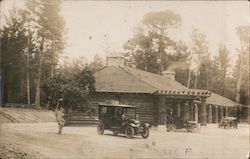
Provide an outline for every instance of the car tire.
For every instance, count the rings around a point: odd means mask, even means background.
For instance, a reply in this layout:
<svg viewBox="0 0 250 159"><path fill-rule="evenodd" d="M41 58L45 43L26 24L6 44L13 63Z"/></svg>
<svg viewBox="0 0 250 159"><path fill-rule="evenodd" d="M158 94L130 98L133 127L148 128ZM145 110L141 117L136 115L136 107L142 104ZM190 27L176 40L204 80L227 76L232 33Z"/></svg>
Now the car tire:
<svg viewBox="0 0 250 159"><path fill-rule="evenodd" d="M119 131L115 130L113 132L114 137L115 135L116 137L119 133Z"/></svg>
<svg viewBox="0 0 250 159"><path fill-rule="evenodd" d="M143 133L142 131L141 136L145 139L149 137L149 128L145 127L143 129Z"/></svg>
<svg viewBox="0 0 250 159"><path fill-rule="evenodd" d="M174 124L170 124L168 127L168 131L172 132L176 131L176 126Z"/></svg>
<svg viewBox="0 0 250 159"><path fill-rule="evenodd" d="M134 135L134 128L132 126L128 126L125 131L126 137L128 138L132 138Z"/></svg>
<svg viewBox="0 0 250 159"><path fill-rule="evenodd" d="M190 129L190 132L197 133L199 128L198 127L197 125L192 125Z"/></svg>
<svg viewBox="0 0 250 159"><path fill-rule="evenodd" d="M103 123L98 123L97 130L99 135L102 135L104 132L104 127Z"/></svg>

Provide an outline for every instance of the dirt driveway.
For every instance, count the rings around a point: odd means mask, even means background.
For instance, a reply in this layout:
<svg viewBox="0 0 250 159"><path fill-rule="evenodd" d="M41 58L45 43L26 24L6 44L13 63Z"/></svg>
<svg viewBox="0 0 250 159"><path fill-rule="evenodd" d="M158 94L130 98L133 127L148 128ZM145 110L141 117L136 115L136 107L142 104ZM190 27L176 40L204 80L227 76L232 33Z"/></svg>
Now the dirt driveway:
<svg viewBox="0 0 250 159"><path fill-rule="evenodd" d="M106 131L104 135L97 135L95 127L65 127L63 131L63 135L57 135L57 123L17 123L13 124L7 123L0 126L0 158L50 158L57 159L61 158L74 159L82 158L105 159L125 159L129 158L140 159L150 159L154 158L165 159L179 158L210 159L245 159L248 151L249 151L249 125L240 125L238 130L234 129L219 129L214 125L210 125L206 128L202 128L200 133L188 133L184 131L174 132L166 132L164 127L152 128L148 139L143 139L140 137L136 137L132 139L128 139L121 135L117 136L113 136L111 132Z"/></svg>

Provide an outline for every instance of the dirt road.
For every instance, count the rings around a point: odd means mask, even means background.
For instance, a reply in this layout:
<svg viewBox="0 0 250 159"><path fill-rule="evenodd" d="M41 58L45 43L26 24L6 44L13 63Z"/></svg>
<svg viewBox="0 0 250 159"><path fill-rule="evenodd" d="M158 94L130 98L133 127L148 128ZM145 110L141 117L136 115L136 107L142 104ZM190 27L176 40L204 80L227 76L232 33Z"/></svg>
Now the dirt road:
<svg viewBox="0 0 250 159"><path fill-rule="evenodd" d="M106 131L104 135L97 135L95 127L65 127L63 130L63 135L56 135L57 130L57 123L6 123L1 125L0 130L0 156L3 158L50 158L57 159L61 158L74 159L86 158L109 159L125 159L129 158L138 159L146 159L157 158L166 159L173 158L177 159L181 158L204 159L245 159L248 151L249 151L249 125L240 125L238 130L234 129L219 129L214 125L210 125L206 128L202 128L200 133L187 133L186 131L172 132L166 132L164 127L152 128L148 139L143 139L140 137L136 137L132 139L126 139L123 135L113 136L111 132Z"/></svg>

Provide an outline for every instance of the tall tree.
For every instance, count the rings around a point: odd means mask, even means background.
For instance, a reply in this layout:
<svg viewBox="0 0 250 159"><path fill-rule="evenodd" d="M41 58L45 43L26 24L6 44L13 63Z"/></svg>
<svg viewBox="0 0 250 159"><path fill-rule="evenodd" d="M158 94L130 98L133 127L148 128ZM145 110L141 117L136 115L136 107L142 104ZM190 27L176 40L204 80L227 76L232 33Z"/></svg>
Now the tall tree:
<svg viewBox="0 0 250 159"><path fill-rule="evenodd" d="M209 57L208 46L208 42L206 39L206 35L198 30L199 29L193 29L192 34L191 32L192 45L191 50L191 54L197 56L198 60L197 67L199 71L196 71L195 74L195 84L194 88L198 88L196 87L202 88L206 88L208 85L208 76L207 74L208 70L206 65L207 65L211 62ZM199 86L196 85L199 83ZM200 79L197 78L200 77ZM199 82L196 81L200 80L199 81Z"/></svg>
<svg viewBox="0 0 250 159"><path fill-rule="evenodd" d="M170 66L170 61L177 61L182 58L187 58L187 53L182 49L185 49L183 43L173 41L169 36L169 32L173 29L178 27L181 23L181 17L177 14L171 11L167 10L168 11L153 12L147 13L143 18L141 27L136 28L134 37L130 39L124 44L124 48L127 52L125 55L131 63L135 63L136 67L143 70L159 74Z"/></svg>
<svg viewBox="0 0 250 159"><path fill-rule="evenodd" d="M249 42L250 36L250 26L241 26L236 28L237 32L238 35L240 40L241 46L240 51L239 49L240 55L239 53L238 67L239 73L238 75L236 93L237 91L236 97L236 101L240 103L242 102L240 100L241 96L241 89L242 85L245 85L246 87L250 87L249 86L248 80L250 79L243 81L243 79L244 72L245 72L245 75L249 75L249 63L250 41ZM246 66L246 71L244 71L244 66L245 68Z"/></svg>
<svg viewBox="0 0 250 159"><path fill-rule="evenodd" d="M220 94L224 96L225 96L226 86L226 79L228 75L230 58L229 57L229 53L228 49L224 46L222 46L221 48L220 46L218 58L219 65L220 79L222 81L218 82L221 84L221 90Z"/></svg>
<svg viewBox="0 0 250 159"><path fill-rule="evenodd" d="M64 35L63 37L64 30L64 21L60 14L60 7L61 1L59 0L49 1L51 0L28 0L26 5L30 12L35 18L33 22L35 23L36 32L35 36L36 40L36 48L35 55L37 58L37 71L36 84L35 105L40 108L41 88L40 90L42 78L46 78L48 76L53 76L55 66L57 63L59 55L62 51L64 44Z"/></svg>
<svg viewBox="0 0 250 159"><path fill-rule="evenodd" d="M93 61L89 64L89 67L92 71L94 73L100 70L104 67L104 61L97 53L94 57Z"/></svg>
<svg viewBox="0 0 250 159"><path fill-rule="evenodd" d="M25 77L25 63L25 59L26 47L27 41L26 30L24 26L25 20L23 16L23 11L14 7L9 11L9 17L5 16L6 23L0 31L1 33L1 72L3 76L4 96L4 103L9 102L21 102L24 95L24 91L25 83L24 85Z"/></svg>

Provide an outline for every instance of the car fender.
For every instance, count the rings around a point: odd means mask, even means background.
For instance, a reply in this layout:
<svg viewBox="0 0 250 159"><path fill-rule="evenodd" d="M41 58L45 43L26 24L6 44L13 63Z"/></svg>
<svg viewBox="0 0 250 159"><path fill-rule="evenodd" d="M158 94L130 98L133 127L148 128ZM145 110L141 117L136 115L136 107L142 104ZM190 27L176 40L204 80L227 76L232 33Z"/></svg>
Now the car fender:
<svg viewBox="0 0 250 159"><path fill-rule="evenodd" d="M129 126L135 127L137 126L133 123L129 123Z"/></svg>
<svg viewBox="0 0 250 159"><path fill-rule="evenodd" d="M151 125L147 123L142 123L143 128L144 127L151 128Z"/></svg>

